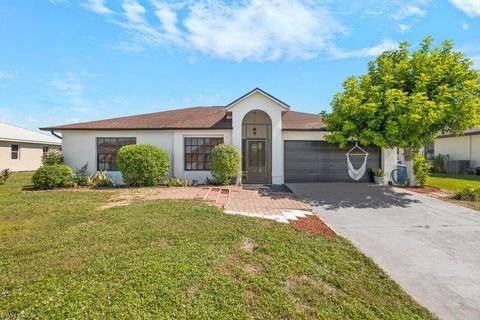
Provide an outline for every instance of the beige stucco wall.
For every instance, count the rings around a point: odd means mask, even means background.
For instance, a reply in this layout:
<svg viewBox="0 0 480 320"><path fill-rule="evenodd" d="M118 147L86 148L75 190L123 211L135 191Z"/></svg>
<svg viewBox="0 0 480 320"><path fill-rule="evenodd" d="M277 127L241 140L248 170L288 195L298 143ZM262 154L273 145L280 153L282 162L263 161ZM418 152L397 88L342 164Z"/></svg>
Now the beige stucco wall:
<svg viewBox="0 0 480 320"><path fill-rule="evenodd" d="M445 155L448 154L450 160L471 160L471 167L476 167L480 166L480 135L471 135L467 136L463 136L444 138L439 138L434 141L434 151L435 155L441 154Z"/></svg>
<svg viewBox="0 0 480 320"><path fill-rule="evenodd" d="M171 165L169 176L176 176L176 177L190 180L197 179L200 183L204 181L206 177L211 177L210 171L184 171L184 138L189 137L223 137L226 144L231 143L231 130L188 130L182 131L160 130L137 130L107 131L80 131L66 131L62 132L62 148L66 164L75 170L88 163L88 170L89 174L95 174L97 166L97 158L96 141L98 137L135 137L137 140L137 144L153 144L167 151L170 157ZM122 184L121 174L117 171L108 171L109 175L113 177L115 184Z"/></svg>
<svg viewBox="0 0 480 320"><path fill-rule="evenodd" d="M0 141L0 170L7 168L15 172L18 171L29 171L36 170L41 164L41 160L43 153L43 147L47 146L51 149L55 148L59 149L59 146L52 145L46 144L37 144L21 142ZM19 145L19 159L11 159L11 144L15 145Z"/></svg>
<svg viewBox="0 0 480 320"><path fill-rule="evenodd" d="M282 136L283 136L283 140L304 140L302 141L309 140L324 140L324 136L328 133L324 131L283 131Z"/></svg>

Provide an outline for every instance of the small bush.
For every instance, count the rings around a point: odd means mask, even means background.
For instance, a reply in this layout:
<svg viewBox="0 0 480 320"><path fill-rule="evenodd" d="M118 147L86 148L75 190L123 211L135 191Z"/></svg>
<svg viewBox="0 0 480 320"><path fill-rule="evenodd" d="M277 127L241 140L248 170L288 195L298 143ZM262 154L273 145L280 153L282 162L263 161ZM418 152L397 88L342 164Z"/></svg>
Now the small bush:
<svg viewBox="0 0 480 320"><path fill-rule="evenodd" d="M432 160L432 171L435 172L440 173L445 171L445 163L448 159L449 157L448 155L438 154L434 156Z"/></svg>
<svg viewBox="0 0 480 320"><path fill-rule="evenodd" d="M386 173L385 172L382 168L374 168L373 167L372 172L375 177L385 177Z"/></svg>
<svg viewBox="0 0 480 320"><path fill-rule="evenodd" d="M3 185L7 180L10 177L11 173L10 169L7 168L0 171L0 185Z"/></svg>
<svg viewBox="0 0 480 320"><path fill-rule="evenodd" d="M189 181L184 179L180 179L175 177L172 177L165 181L165 185L169 187L186 187L190 185Z"/></svg>
<svg viewBox="0 0 480 320"><path fill-rule="evenodd" d="M98 188L106 188L113 187L114 185L113 180L110 176L106 171L100 171L95 174L95 175L87 177L87 185L92 185Z"/></svg>
<svg viewBox="0 0 480 320"><path fill-rule="evenodd" d="M466 187L455 193L453 197L454 199L468 201L480 201L480 186L474 186L470 185Z"/></svg>
<svg viewBox="0 0 480 320"><path fill-rule="evenodd" d="M81 186L85 186L89 185L89 177L87 173L87 170L88 164L86 164L76 171L73 177L73 181L76 185Z"/></svg>
<svg viewBox="0 0 480 320"><path fill-rule="evenodd" d="M427 178L430 176L430 171L432 167L432 165L428 162L425 159L421 154L417 153L413 156L413 163L414 161L413 167L416 180L418 186L424 186L426 183Z"/></svg>
<svg viewBox="0 0 480 320"><path fill-rule="evenodd" d="M116 161L117 166L122 175L124 183L131 186L152 186L156 185L168 174L170 166L170 162L168 154L166 151L153 145L141 144L136 145L128 145L123 147L118 151Z"/></svg>
<svg viewBox="0 0 480 320"><path fill-rule="evenodd" d="M216 181L222 185L229 184L233 178L237 177L240 167L240 154L237 148L232 145L223 144L219 144L212 149L212 153L211 168L212 174Z"/></svg>
<svg viewBox="0 0 480 320"><path fill-rule="evenodd" d="M42 156L42 165L45 166L61 164L63 164L64 159L63 155L59 150L55 149L50 149L46 154Z"/></svg>
<svg viewBox="0 0 480 320"><path fill-rule="evenodd" d="M73 186L73 172L71 168L66 165L60 164L50 165L43 166L36 170L31 179L35 189L52 189L58 187L69 187Z"/></svg>

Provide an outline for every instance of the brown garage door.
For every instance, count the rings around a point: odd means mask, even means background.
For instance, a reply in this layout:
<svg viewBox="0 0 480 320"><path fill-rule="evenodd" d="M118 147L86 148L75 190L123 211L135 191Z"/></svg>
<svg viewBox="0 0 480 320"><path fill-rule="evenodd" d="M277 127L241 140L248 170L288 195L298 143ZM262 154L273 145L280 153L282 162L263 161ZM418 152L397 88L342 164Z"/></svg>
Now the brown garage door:
<svg viewBox="0 0 480 320"><path fill-rule="evenodd" d="M285 182L313 182L317 181L322 182L334 181L343 182L356 182L348 176L347 166L346 153L354 145L350 145L344 149L340 149L338 145L334 144L330 144L323 141L290 141L288 140L284 142L284 166ZM372 180L371 169L380 166L380 148L372 146L365 147L361 147L369 153L367 164L367 168L366 173L359 182L367 182ZM355 168L359 168L363 162L364 157L355 156L351 156L352 163Z"/></svg>

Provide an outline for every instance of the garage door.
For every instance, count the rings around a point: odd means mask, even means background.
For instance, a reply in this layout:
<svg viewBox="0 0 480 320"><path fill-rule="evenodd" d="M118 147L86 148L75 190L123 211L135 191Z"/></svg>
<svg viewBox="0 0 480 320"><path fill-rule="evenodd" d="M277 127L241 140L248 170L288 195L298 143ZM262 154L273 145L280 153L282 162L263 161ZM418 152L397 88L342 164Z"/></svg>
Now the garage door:
<svg viewBox="0 0 480 320"><path fill-rule="evenodd" d="M344 149L340 149L338 145L328 143L321 141L284 141L284 158L285 182L292 182L337 181L354 182L349 176L347 170L347 162L345 153L354 145L350 145ZM367 170L365 176L359 181L364 182L371 181L372 177L370 173L370 169L380 166L380 148L371 146L367 147L361 147L369 153L367 164ZM364 158L360 156L351 156L352 163L355 168L359 168L363 162Z"/></svg>

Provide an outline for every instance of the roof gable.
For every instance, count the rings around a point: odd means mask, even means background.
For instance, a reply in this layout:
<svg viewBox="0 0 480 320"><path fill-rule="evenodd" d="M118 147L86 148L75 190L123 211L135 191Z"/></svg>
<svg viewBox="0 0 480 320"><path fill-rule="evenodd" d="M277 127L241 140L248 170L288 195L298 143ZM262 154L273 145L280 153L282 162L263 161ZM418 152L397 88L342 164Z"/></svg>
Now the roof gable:
<svg viewBox="0 0 480 320"><path fill-rule="evenodd" d="M230 103L226 106L226 111L230 111L232 109L241 102L247 99L253 95L256 94L260 94L270 100L271 100L276 103L279 107L283 109L283 111L288 111L290 110L290 106L279 99L269 94L261 89L257 87Z"/></svg>

